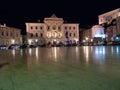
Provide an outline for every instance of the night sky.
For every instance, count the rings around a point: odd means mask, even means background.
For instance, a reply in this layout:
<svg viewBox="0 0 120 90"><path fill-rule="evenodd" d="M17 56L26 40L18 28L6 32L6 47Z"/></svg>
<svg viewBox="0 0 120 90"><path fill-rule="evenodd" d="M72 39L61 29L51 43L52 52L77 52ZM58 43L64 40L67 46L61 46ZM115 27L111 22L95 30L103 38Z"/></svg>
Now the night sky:
<svg viewBox="0 0 120 90"><path fill-rule="evenodd" d="M98 15L102 14L109 11L119 8L120 8L119 0L70 0L43 0L18 0L14 1L10 0L4 0L1 2L0 9L0 23L2 24L6 23L7 27L8 26L19 28L23 31L25 30L25 22L37 22L37 20L40 20L40 22L43 22L44 17L49 17L53 14L54 14L58 17L62 18L66 21L70 23L72 22L75 23L80 23L80 27L85 27L85 26L98 24Z"/></svg>

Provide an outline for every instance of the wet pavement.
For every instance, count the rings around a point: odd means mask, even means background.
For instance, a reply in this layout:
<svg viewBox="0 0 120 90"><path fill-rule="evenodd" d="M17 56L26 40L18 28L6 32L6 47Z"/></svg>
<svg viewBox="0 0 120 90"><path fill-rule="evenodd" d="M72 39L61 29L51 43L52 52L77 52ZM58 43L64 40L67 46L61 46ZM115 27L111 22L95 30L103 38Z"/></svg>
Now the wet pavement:
<svg viewBox="0 0 120 90"><path fill-rule="evenodd" d="M62 47L42 48L35 48L16 50L1 50L0 53L0 90L120 90L120 46L82 46L78 47Z"/></svg>

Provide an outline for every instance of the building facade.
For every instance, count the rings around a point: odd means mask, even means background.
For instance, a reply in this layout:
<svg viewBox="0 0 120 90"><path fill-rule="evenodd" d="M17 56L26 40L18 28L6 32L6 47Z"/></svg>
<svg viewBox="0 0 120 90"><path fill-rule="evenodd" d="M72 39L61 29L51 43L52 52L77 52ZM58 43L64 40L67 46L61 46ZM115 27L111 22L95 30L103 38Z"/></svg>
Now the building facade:
<svg viewBox="0 0 120 90"><path fill-rule="evenodd" d="M21 30L16 28L10 27L9 27L4 24L5 25L0 25L0 45L8 45L8 46L12 44L20 44L20 32Z"/></svg>
<svg viewBox="0 0 120 90"><path fill-rule="evenodd" d="M104 41L104 40L106 37L106 35L104 31L105 31L103 26L99 25L94 25L92 28L92 34L93 42L100 42Z"/></svg>
<svg viewBox="0 0 120 90"><path fill-rule="evenodd" d="M52 17L44 18L44 22L42 23L39 22L35 23L24 23L26 24L27 40L28 44L38 45L51 43L52 44L57 44L61 43L66 44L69 42L70 43L77 43L79 40L79 24L69 23L64 23L64 22L63 18L59 18L54 15L50 16Z"/></svg>
<svg viewBox="0 0 120 90"><path fill-rule="evenodd" d="M113 20L119 17L120 17L120 8L118 9L116 9L108 12L100 15L98 16L99 22L99 24L108 23L109 23Z"/></svg>
<svg viewBox="0 0 120 90"><path fill-rule="evenodd" d="M113 10L109 12L102 14L98 16L99 20L99 24L104 26L105 27L105 31L107 38L106 36L106 41L109 41L107 42L111 41L115 41L117 36L117 39L118 37L120 41L120 8L117 9Z"/></svg>
<svg viewBox="0 0 120 90"><path fill-rule="evenodd" d="M83 29L82 32L82 37L81 35L82 39L82 42L90 42L92 39L92 32L91 28L87 29Z"/></svg>

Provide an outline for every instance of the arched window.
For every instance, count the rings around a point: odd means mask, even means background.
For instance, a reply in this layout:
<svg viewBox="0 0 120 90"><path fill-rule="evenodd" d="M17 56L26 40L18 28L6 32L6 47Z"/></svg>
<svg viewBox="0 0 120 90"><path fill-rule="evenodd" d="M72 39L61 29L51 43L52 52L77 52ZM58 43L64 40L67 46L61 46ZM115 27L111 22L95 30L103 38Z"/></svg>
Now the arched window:
<svg viewBox="0 0 120 90"><path fill-rule="evenodd" d="M50 30L50 26L47 26L47 30Z"/></svg>

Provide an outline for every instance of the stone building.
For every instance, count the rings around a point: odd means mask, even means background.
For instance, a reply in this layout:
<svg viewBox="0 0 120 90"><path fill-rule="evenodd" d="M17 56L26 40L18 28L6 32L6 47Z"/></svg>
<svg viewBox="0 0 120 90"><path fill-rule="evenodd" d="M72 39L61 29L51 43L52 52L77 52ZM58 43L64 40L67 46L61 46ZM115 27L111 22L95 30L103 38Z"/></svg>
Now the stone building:
<svg viewBox="0 0 120 90"><path fill-rule="evenodd" d="M118 38L119 38L120 41L120 8L113 10L109 12L102 14L98 16L99 20L99 24L105 27L105 32L107 36L106 39L106 41L110 42L108 41L115 41L117 37Z"/></svg>
<svg viewBox="0 0 120 90"><path fill-rule="evenodd" d="M63 18L59 18L54 15L53 15L50 17L44 18L44 22L42 23L38 22L34 23L24 23L26 24L27 40L28 44L38 45L51 43L52 44L57 44L61 43L66 44L69 42L70 43L77 43L79 40L79 24L71 23L64 23L64 22Z"/></svg>
<svg viewBox="0 0 120 90"><path fill-rule="evenodd" d="M0 25L0 45L8 45L8 46L12 44L20 44L20 31L22 30L12 27L5 26L7 25L5 23L4 25Z"/></svg>
<svg viewBox="0 0 120 90"><path fill-rule="evenodd" d="M104 27L100 25L95 25L90 29L92 30L92 34L93 42L100 42L104 41L104 40L106 37L104 30Z"/></svg>
<svg viewBox="0 0 120 90"><path fill-rule="evenodd" d="M91 28L84 28L82 29L81 30L81 37L80 35L81 39L81 42L85 43L86 42L91 42L93 40L92 37L92 32Z"/></svg>

